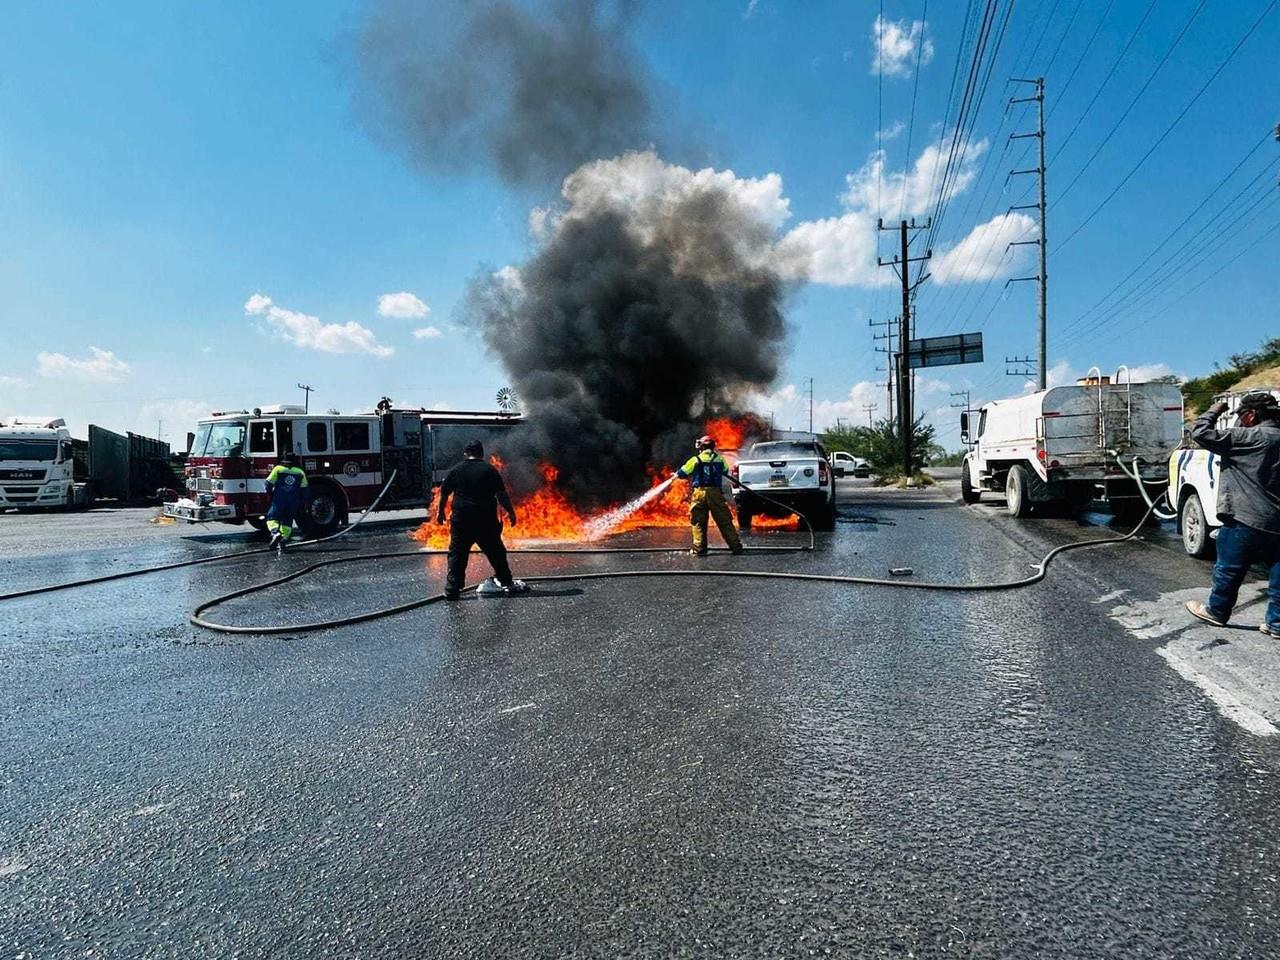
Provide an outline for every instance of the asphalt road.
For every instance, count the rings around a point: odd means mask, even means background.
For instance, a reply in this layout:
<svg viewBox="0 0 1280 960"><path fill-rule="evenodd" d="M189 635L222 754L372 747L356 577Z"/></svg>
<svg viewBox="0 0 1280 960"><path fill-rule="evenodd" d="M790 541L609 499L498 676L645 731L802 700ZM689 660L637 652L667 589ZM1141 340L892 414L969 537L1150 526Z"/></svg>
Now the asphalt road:
<svg viewBox="0 0 1280 960"><path fill-rule="evenodd" d="M1198 594L1209 568L1179 554L1167 532L1153 531L1143 543L1066 554L1045 584L1015 592L956 594L806 583L685 578L570 582L510 600L468 599L341 631L273 638L212 636L185 623L197 601L308 563L301 554L216 564L0 605L0 953L28 957L799 957L1263 957L1280 955L1280 739L1271 683L1280 658L1256 631L1199 628L1177 615L1177 597ZM1067 519L1007 520L996 504L962 507L953 483L928 491L886 492L855 480L843 484L845 521L810 554L698 559L678 556L514 557L517 575L566 570L733 568L883 575L908 566L917 580L990 581L1022 576L1049 546L1113 532ZM147 524L152 510L61 518L0 516L0 590L245 548L245 536ZM438 590L441 560L415 557L339 567L216 612L234 622L284 622L349 614ZM402 521L363 528L333 549L373 552L409 547ZM634 536L626 542L682 544L676 531ZM795 543L798 535L768 532L749 543Z"/></svg>

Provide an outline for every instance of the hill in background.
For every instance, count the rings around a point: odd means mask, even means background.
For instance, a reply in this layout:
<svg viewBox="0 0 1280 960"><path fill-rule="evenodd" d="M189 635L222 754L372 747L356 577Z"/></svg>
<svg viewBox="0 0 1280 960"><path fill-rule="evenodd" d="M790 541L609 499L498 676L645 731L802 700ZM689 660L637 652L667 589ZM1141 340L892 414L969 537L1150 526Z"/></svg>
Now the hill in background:
<svg viewBox="0 0 1280 960"><path fill-rule="evenodd" d="M1280 389L1280 337L1266 340L1257 352L1236 354L1228 358L1227 365L1206 376L1188 380L1182 384L1188 417L1196 416L1211 404L1214 396L1227 392L1237 392L1252 389Z"/></svg>

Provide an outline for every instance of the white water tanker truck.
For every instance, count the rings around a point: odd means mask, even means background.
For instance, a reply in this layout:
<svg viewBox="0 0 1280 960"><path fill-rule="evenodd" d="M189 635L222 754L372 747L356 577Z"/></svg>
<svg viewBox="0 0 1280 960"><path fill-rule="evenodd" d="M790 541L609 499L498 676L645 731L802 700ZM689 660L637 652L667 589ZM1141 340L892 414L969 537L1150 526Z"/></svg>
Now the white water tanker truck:
<svg viewBox="0 0 1280 960"><path fill-rule="evenodd" d="M1095 368L1077 383L984 404L974 416L967 412L961 416L962 438L975 445L962 464L962 497L966 503L977 503L985 491L1004 494L1009 515L1020 518L1045 507L1080 508L1095 500L1107 501L1119 519L1137 519L1147 508L1135 481L1126 474L1134 469L1157 497L1168 480L1168 458L1181 441L1183 430L1183 400L1179 385L1161 382L1133 383L1122 366L1114 378L1102 376Z"/></svg>

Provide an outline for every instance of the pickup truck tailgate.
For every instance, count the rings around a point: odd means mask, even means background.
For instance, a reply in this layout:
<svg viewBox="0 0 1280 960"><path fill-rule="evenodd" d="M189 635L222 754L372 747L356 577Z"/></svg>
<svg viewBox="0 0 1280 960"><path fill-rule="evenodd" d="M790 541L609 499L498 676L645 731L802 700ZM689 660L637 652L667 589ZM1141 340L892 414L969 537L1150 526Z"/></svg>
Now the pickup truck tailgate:
<svg viewBox="0 0 1280 960"><path fill-rule="evenodd" d="M764 489L819 489L819 462L815 457L794 459L766 461L760 460L740 461L738 465L739 480L745 487Z"/></svg>

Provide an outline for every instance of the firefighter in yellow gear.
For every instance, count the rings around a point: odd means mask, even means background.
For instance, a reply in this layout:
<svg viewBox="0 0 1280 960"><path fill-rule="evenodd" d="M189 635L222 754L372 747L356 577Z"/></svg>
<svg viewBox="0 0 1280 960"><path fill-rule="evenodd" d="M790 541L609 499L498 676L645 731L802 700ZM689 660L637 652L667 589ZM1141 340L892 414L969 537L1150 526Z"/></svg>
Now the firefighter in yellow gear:
<svg viewBox="0 0 1280 960"><path fill-rule="evenodd" d="M744 549L721 486L728 475L728 464L715 450L715 441L709 436L703 436L695 443L697 453L677 470L676 477L690 480L693 486L690 513L693 547L690 554L697 556L707 556L708 519L713 517L732 554L743 554Z"/></svg>

